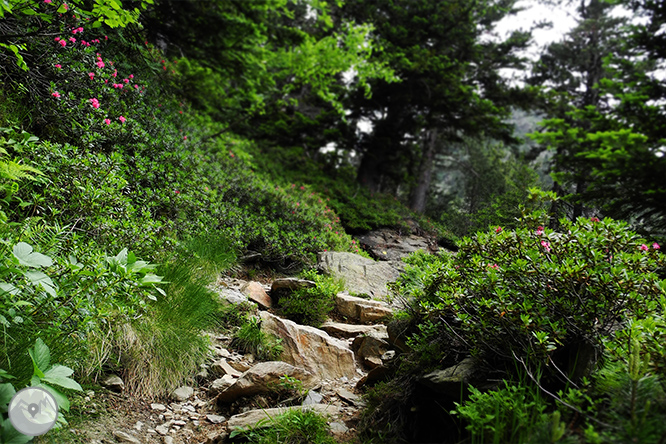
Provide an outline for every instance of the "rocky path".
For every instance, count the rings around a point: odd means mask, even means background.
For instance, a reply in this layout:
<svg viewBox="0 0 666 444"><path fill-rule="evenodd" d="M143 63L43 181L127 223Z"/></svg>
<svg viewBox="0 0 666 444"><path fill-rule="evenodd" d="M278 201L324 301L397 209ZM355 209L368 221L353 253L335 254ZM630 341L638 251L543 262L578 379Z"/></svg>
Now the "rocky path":
<svg viewBox="0 0 666 444"><path fill-rule="evenodd" d="M245 428L291 409L314 409L328 416L331 429L340 443L353 438L360 410L363 406L359 388L382 373L385 363L396 355L383 320L391 315L392 309L383 299L387 295L386 283L395 280L400 270L391 262L378 262L348 253L323 253L319 259L320 268L331 274L343 277L349 290L365 297L356 297L344 292L337 295L334 317L319 328L301 325L273 314L271 293L313 284L293 278L275 280L270 285L227 278L220 278L214 288L226 304L238 304L248 300L256 304L262 330L281 338L284 351L280 361L258 362L253 356L235 353L229 336L210 334L211 346L209 361L198 372L195 387L181 387L163 402L128 404L132 398L121 392L116 399L119 415L114 420L113 415L100 421L98 430L85 432L89 442L96 444L124 443L163 444L205 443L212 444L228 442L229 434L239 428ZM299 395L286 400L276 395L276 388L291 382ZM115 380L106 381L111 389L122 390L121 381ZM94 394L90 393L87 399L94 405Z"/></svg>

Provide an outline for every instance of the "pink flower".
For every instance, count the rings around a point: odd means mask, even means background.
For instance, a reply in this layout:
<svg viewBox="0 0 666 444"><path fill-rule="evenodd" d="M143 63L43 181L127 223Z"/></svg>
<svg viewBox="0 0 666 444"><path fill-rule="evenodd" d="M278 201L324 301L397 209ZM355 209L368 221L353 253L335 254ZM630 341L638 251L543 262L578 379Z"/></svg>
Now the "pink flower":
<svg viewBox="0 0 666 444"><path fill-rule="evenodd" d="M648 251L648 246L644 244L643 244L638 248L643 251Z"/></svg>
<svg viewBox="0 0 666 444"><path fill-rule="evenodd" d="M61 69L63 67L59 64L55 64L55 66L54 64L55 68Z"/></svg>
<svg viewBox="0 0 666 444"><path fill-rule="evenodd" d="M58 44L59 43L62 47L65 47L67 43L65 40L59 40Z"/></svg>
<svg viewBox="0 0 666 444"><path fill-rule="evenodd" d="M134 87L136 89L140 88L139 87L139 85L135 84Z"/></svg>
<svg viewBox="0 0 666 444"><path fill-rule="evenodd" d="M120 123L125 123L126 119L125 117L121 116L120 115L119 120L122 122Z"/></svg>
<svg viewBox="0 0 666 444"><path fill-rule="evenodd" d="M96 64L100 69L105 67L105 65L103 61L99 60Z"/></svg>
<svg viewBox="0 0 666 444"><path fill-rule="evenodd" d="M83 27L79 27L78 29L77 27L77 31L80 33L84 31L84 28Z"/></svg>
<svg viewBox="0 0 666 444"><path fill-rule="evenodd" d="M543 240L542 239L541 244L548 253L549 251L550 253L551 249L549 242Z"/></svg>
<svg viewBox="0 0 666 444"><path fill-rule="evenodd" d="M51 94L51 95L56 98L59 98L61 96L59 92L55 91Z"/></svg>
<svg viewBox="0 0 666 444"><path fill-rule="evenodd" d="M110 119L106 118L103 122L108 125L112 124L111 123Z"/></svg>
<svg viewBox="0 0 666 444"><path fill-rule="evenodd" d="M660 249L660 245L657 243L653 243L652 246L653 249L658 250Z"/></svg>
<svg viewBox="0 0 666 444"><path fill-rule="evenodd" d="M57 42L60 41L60 37L55 37L54 40L55 41Z"/></svg>
<svg viewBox="0 0 666 444"><path fill-rule="evenodd" d="M63 5L63 6L66 12L68 10L68 6L65 2Z"/></svg>
<svg viewBox="0 0 666 444"><path fill-rule="evenodd" d="M129 77L131 79L135 78L134 77L133 74L130 74Z"/></svg>
<svg viewBox="0 0 666 444"><path fill-rule="evenodd" d="M187 136L185 136L184 135L183 140L187 140Z"/></svg>
<svg viewBox="0 0 666 444"><path fill-rule="evenodd" d="M183 114L183 113L182 109L180 112L179 110L179 114Z"/></svg>
<svg viewBox="0 0 666 444"><path fill-rule="evenodd" d="M77 28L73 28L72 30L72 34L76 34L78 31L78 29Z"/></svg>
<svg viewBox="0 0 666 444"><path fill-rule="evenodd" d="M502 228L498 226L495 231L497 232L495 233L500 233L502 230Z"/></svg>
<svg viewBox="0 0 666 444"><path fill-rule="evenodd" d="M92 80L94 79L94 75L96 75L92 72L89 72L88 75L91 81Z"/></svg>
<svg viewBox="0 0 666 444"><path fill-rule="evenodd" d="M98 99L94 98L90 98L92 99L89 99L90 103L92 104L93 108L98 109L100 105Z"/></svg>
<svg viewBox="0 0 666 444"><path fill-rule="evenodd" d="M123 82L127 84L128 82L129 84L129 79L125 78L127 79L123 79Z"/></svg>
<svg viewBox="0 0 666 444"><path fill-rule="evenodd" d="M303 186L301 186L300 189L303 190L306 188Z"/></svg>
<svg viewBox="0 0 666 444"><path fill-rule="evenodd" d="M115 78L117 75L117 70L115 70L114 73L111 74L111 76Z"/></svg>
<svg viewBox="0 0 666 444"><path fill-rule="evenodd" d="M44 0L44 3L50 4L52 1L53 0Z"/></svg>
<svg viewBox="0 0 666 444"><path fill-rule="evenodd" d="M536 232L537 233L535 234L539 236L544 234L544 230L542 226L539 226Z"/></svg>
<svg viewBox="0 0 666 444"><path fill-rule="evenodd" d="M591 217L590 220L592 222L600 222L600 219L596 217Z"/></svg>
<svg viewBox="0 0 666 444"><path fill-rule="evenodd" d="M104 35L106 36L104 36L105 40L108 40L108 36Z"/></svg>
<svg viewBox="0 0 666 444"><path fill-rule="evenodd" d="M73 37L70 37L68 40L73 43L77 42L75 41L77 40Z"/></svg>
<svg viewBox="0 0 666 444"><path fill-rule="evenodd" d="M231 151L229 151L230 158L231 156L232 158L235 157L234 153Z"/></svg>
<svg viewBox="0 0 666 444"><path fill-rule="evenodd" d="M488 264L488 267L494 269L499 269L499 266L496 264Z"/></svg>
<svg viewBox="0 0 666 444"><path fill-rule="evenodd" d="M178 190L174 190L175 195L176 194L180 194L180 191Z"/></svg>

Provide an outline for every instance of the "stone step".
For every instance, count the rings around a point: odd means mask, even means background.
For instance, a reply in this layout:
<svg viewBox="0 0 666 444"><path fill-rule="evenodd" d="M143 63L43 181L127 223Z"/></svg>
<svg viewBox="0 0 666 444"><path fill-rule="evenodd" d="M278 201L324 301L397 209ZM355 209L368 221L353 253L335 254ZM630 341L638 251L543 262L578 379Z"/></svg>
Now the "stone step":
<svg viewBox="0 0 666 444"><path fill-rule="evenodd" d="M367 325L351 324L334 322L329 320L319 327L333 337L347 339L354 338L360 335L374 334L388 338L388 334L386 326L382 324L372 325Z"/></svg>

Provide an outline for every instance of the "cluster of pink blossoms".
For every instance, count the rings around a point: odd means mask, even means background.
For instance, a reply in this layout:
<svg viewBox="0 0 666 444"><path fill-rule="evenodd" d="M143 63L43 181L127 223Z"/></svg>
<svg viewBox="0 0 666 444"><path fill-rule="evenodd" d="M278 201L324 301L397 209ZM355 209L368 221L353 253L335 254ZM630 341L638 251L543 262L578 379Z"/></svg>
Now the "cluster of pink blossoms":
<svg viewBox="0 0 666 444"><path fill-rule="evenodd" d="M645 244L643 244L638 247L638 248L643 251L648 251L649 249L649 247ZM652 248L655 250L659 250L660 249L660 245L656 242L652 244Z"/></svg>
<svg viewBox="0 0 666 444"><path fill-rule="evenodd" d="M90 99L89 100L91 104L92 104L93 108L98 109L100 105L100 104L97 98L92 98Z"/></svg>

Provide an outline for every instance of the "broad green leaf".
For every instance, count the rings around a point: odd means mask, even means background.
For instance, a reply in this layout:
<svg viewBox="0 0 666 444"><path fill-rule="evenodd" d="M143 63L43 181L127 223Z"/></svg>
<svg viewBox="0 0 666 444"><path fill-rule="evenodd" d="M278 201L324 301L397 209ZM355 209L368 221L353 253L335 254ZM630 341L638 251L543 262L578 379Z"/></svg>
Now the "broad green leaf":
<svg viewBox="0 0 666 444"><path fill-rule="evenodd" d="M159 283L162 283L163 276L159 276L151 273L147 273L140 281L141 285L147 285Z"/></svg>
<svg viewBox="0 0 666 444"><path fill-rule="evenodd" d="M49 349L46 345L41 338L37 338L34 348L29 349L29 353L32 359L34 364L39 368L41 374L39 374L40 378L43 377L43 370L48 368L50 364L50 353Z"/></svg>
<svg viewBox="0 0 666 444"><path fill-rule="evenodd" d="M59 365L55 365L44 373L43 381L65 388L75 390L82 391L81 386L74 380L68 377L73 373L73 370L67 367Z"/></svg>
<svg viewBox="0 0 666 444"><path fill-rule="evenodd" d="M56 299L57 295L55 285L51 279L45 274L39 271L26 271L25 274L30 283L36 286L41 285L44 290L50 295Z"/></svg>
<svg viewBox="0 0 666 444"><path fill-rule="evenodd" d="M2 423L2 427L1 436L3 444L26 444L30 442L33 437L24 435L19 432L15 430L9 419L5 419Z"/></svg>
<svg viewBox="0 0 666 444"><path fill-rule="evenodd" d="M0 409L3 413L7 411L7 406L16 392L15 389L11 383L4 383L0 385Z"/></svg>
<svg viewBox="0 0 666 444"><path fill-rule="evenodd" d="M11 284L4 282L0 282L0 290L1 290L8 293L12 295L16 295L19 293L19 289L14 286Z"/></svg>
<svg viewBox="0 0 666 444"><path fill-rule="evenodd" d="M2 369L0 369L0 379L15 379L15 377L11 375L6 371Z"/></svg>
<svg viewBox="0 0 666 444"><path fill-rule="evenodd" d="M128 256L128 252L127 248L125 248L122 250L115 256L107 258L108 261L112 264L125 266L127 263Z"/></svg>
<svg viewBox="0 0 666 444"><path fill-rule="evenodd" d="M70 403L67 397L62 393L56 389L48 385L43 383L38 384L33 386L43 388L51 393L55 398L59 408L69 413Z"/></svg>
<svg viewBox="0 0 666 444"><path fill-rule="evenodd" d="M43 267L49 267L53 265L51 258L40 253L33 252L33 248L28 243L20 242L13 247L13 254L18 260L20 264L27 266L36 268Z"/></svg>

